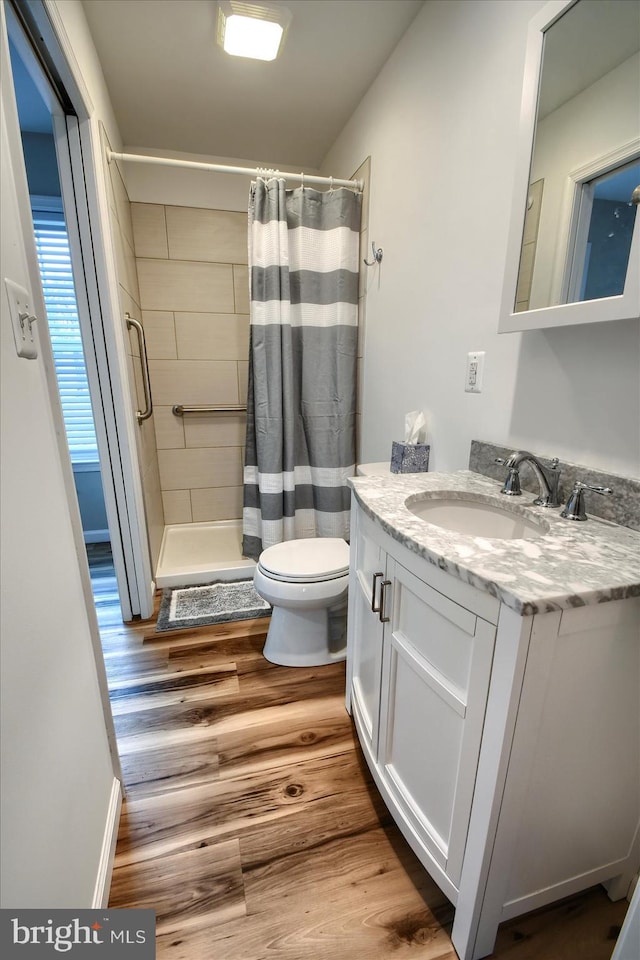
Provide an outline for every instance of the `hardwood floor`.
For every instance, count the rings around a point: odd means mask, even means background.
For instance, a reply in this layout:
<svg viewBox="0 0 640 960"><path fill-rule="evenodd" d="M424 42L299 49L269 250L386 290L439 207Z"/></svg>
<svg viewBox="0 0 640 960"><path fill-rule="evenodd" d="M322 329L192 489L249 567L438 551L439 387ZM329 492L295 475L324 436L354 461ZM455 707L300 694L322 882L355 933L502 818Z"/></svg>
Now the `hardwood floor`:
<svg viewBox="0 0 640 960"><path fill-rule="evenodd" d="M122 625L110 583L96 586L97 607L126 790L111 888L110 907L154 907L157 919L157 957L179 960L397 960L456 960L449 936L453 910L399 834L373 784L344 705L344 665L296 669L270 665L261 654L268 622L264 619L155 635L153 622ZM501 926L494 956L511 960L603 960L609 959L627 903L611 904L601 887Z"/></svg>

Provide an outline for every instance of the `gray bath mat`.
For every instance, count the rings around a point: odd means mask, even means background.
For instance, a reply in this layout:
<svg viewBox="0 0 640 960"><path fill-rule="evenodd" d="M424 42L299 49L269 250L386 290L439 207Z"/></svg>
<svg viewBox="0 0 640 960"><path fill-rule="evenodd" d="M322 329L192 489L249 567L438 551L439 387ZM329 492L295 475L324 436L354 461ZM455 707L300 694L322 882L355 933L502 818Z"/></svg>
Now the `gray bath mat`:
<svg viewBox="0 0 640 960"><path fill-rule="evenodd" d="M164 589L156 626L156 632L196 627L223 622L229 622L268 616L271 612L271 606L256 593L251 579L240 581L219 581L211 584L182 588L168 588Z"/></svg>

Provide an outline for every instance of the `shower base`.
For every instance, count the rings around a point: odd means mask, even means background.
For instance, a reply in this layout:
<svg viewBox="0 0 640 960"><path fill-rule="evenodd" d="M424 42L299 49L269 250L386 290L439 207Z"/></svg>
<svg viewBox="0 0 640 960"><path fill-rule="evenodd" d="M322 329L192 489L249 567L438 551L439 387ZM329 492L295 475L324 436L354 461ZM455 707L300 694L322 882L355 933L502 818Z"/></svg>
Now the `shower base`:
<svg viewBox="0 0 640 960"><path fill-rule="evenodd" d="M251 578L256 565L254 561L243 557L241 552L242 534L242 520L228 520L226 521L177 524L165 526L155 578L157 587L178 587L209 583L219 580L235 580Z"/></svg>

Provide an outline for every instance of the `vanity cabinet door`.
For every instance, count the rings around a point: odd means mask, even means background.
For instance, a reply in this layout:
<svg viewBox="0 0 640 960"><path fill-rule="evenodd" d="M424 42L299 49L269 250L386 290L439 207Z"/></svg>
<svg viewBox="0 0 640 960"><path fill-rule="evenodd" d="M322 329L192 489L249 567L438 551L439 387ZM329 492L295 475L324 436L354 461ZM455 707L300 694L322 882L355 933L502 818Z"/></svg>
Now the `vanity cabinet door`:
<svg viewBox="0 0 640 960"><path fill-rule="evenodd" d="M383 634L383 626L377 608L382 594L382 583L386 578L386 555L376 537L374 525L358 510L355 527L352 531L352 556L350 576L348 632L351 702L363 746L375 761L377 750Z"/></svg>
<svg viewBox="0 0 640 960"><path fill-rule="evenodd" d="M459 883L475 781L492 660L495 627L426 584L389 557L386 576L392 581L386 613L391 617L385 628L378 763L382 778L415 836L455 886Z"/></svg>

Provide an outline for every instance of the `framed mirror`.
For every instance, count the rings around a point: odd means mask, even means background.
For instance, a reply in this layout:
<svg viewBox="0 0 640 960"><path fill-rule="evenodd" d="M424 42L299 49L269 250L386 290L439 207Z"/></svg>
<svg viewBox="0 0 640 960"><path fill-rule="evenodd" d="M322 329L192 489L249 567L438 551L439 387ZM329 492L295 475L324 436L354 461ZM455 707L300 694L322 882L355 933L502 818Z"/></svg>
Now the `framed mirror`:
<svg viewBox="0 0 640 960"><path fill-rule="evenodd" d="M518 157L499 331L504 332L640 317L640 61L640 0L551 0L531 22L528 35Z"/></svg>

